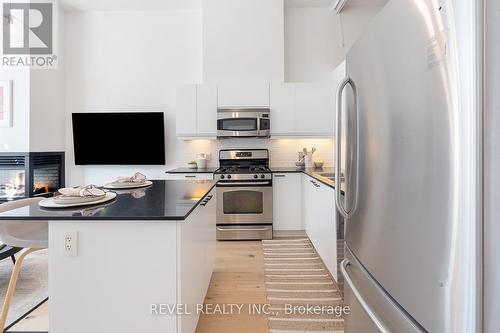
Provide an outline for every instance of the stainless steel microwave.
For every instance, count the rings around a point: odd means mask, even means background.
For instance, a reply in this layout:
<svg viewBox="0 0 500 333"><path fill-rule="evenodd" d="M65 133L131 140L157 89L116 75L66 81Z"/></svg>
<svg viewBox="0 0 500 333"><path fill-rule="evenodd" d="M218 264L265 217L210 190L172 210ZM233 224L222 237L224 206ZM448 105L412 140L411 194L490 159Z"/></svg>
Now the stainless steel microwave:
<svg viewBox="0 0 500 333"><path fill-rule="evenodd" d="M221 138L238 137L270 137L270 108L219 108L217 111L217 136Z"/></svg>

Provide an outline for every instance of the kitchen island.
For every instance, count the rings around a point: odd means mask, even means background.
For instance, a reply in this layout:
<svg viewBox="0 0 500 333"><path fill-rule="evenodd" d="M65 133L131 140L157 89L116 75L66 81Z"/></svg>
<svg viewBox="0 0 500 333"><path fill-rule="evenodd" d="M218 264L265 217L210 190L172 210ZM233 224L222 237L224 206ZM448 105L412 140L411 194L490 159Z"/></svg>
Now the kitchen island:
<svg viewBox="0 0 500 333"><path fill-rule="evenodd" d="M116 199L105 204L69 209L44 209L35 204L0 214L1 220L24 220L33 223L49 220L49 324L51 333L127 332L172 332L195 333L198 317L195 304L203 303L213 269L215 254L215 181L153 181L153 185L142 189L119 191ZM73 240L73 251L66 251L65 240L69 235Z"/></svg>

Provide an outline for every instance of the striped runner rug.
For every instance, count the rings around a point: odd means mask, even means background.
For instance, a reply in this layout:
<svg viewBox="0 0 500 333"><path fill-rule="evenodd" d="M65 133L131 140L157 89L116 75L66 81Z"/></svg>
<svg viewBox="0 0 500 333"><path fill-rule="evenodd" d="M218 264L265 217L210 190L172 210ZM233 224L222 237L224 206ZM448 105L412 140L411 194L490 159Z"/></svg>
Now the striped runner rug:
<svg viewBox="0 0 500 333"><path fill-rule="evenodd" d="M279 333L316 332L343 333L344 321L338 310L344 305L337 286L308 238L300 239L262 240L265 268L265 278L267 298L271 312L268 316L269 333Z"/></svg>

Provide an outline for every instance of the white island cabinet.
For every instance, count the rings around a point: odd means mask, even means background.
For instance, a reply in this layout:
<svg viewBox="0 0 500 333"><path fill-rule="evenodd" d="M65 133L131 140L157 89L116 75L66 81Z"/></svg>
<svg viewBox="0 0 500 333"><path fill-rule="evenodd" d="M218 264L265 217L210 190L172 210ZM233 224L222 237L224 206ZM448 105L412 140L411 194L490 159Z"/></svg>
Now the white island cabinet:
<svg viewBox="0 0 500 333"><path fill-rule="evenodd" d="M301 187L302 173L273 173L273 228L275 236L284 236L302 233L304 229L302 221L302 194Z"/></svg>
<svg viewBox="0 0 500 333"><path fill-rule="evenodd" d="M204 199L179 197L178 200L201 200L184 220L79 220L75 219L59 220L49 220L49 242L50 246L49 265L49 320L51 333L107 333L111 332L130 333L142 332L155 333L195 333L198 317L195 304L203 304L213 269L215 257L215 189L209 193L203 192ZM65 256L63 240L67 234L77 235L77 256ZM183 210L175 201L171 206L165 202L164 211ZM143 200L152 200L150 204L156 204L162 198L146 195ZM180 187L185 185L175 183L172 187ZM119 199L114 206L126 201ZM193 183L193 195L197 189Z"/></svg>
<svg viewBox="0 0 500 333"><path fill-rule="evenodd" d="M337 282L337 226L335 206L335 190L336 190L303 173L303 216L306 233L312 242L315 248L333 277Z"/></svg>

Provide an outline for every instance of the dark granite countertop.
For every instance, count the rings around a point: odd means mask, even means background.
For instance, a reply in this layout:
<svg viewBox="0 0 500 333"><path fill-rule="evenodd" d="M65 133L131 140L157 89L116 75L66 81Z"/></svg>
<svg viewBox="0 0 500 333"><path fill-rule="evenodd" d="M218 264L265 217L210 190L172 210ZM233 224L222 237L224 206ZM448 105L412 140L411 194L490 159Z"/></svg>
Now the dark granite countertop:
<svg viewBox="0 0 500 333"><path fill-rule="evenodd" d="M185 167L181 168L178 168L166 171L166 173L173 173L171 174L178 173L213 173L218 169L217 167L205 168L199 168L193 169Z"/></svg>
<svg viewBox="0 0 500 333"><path fill-rule="evenodd" d="M0 220L185 220L190 214L215 186L216 181L158 180L154 180L152 185L146 188L130 190L116 190L117 197L109 202L92 206L85 206L61 209L48 209L39 207L38 204L27 206L0 214Z"/></svg>
<svg viewBox="0 0 500 333"><path fill-rule="evenodd" d="M334 182L326 178L321 176L320 173L334 173L336 170L332 167L326 167L318 169L314 168L299 168L292 166L288 167L270 167L272 173L303 173L308 175L319 181L324 184L330 187L335 188ZM170 170L165 173L214 173L218 168L215 167L213 168L192 169L186 168L178 168Z"/></svg>
<svg viewBox="0 0 500 333"><path fill-rule="evenodd" d="M321 173L334 173L335 169L332 167L327 167L318 169L314 168L306 168L284 167L279 167L275 168L271 168L272 173L303 173L328 186L335 189L335 182L325 177L321 176ZM342 193L344 192L342 186L341 188Z"/></svg>

